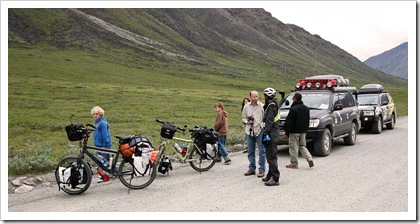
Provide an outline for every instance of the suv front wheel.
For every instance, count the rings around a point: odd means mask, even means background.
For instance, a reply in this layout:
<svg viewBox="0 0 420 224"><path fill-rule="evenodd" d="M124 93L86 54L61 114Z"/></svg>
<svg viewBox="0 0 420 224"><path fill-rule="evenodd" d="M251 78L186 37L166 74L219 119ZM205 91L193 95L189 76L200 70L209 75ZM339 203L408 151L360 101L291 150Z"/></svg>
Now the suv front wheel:
<svg viewBox="0 0 420 224"><path fill-rule="evenodd" d="M328 128L326 128L323 133L322 138L314 140L314 151L317 156L328 156L331 150L332 141L331 134Z"/></svg>
<svg viewBox="0 0 420 224"><path fill-rule="evenodd" d="M392 114L391 121L390 123L386 124L387 129L394 129L395 125L395 114Z"/></svg>
<svg viewBox="0 0 420 224"><path fill-rule="evenodd" d="M380 134L382 131L383 124L382 119L380 116L377 121L372 122L372 133L376 134Z"/></svg>

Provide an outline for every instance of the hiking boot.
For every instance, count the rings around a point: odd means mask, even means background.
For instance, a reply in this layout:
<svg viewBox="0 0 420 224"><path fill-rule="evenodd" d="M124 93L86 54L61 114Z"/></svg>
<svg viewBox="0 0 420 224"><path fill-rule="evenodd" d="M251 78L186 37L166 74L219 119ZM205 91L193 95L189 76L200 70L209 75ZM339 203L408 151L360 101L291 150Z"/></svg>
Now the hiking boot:
<svg viewBox="0 0 420 224"><path fill-rule="evenodd" d="M245 173L243 174L246 176L255 175L255 171L251 171L249 170Z"/></svg>
<svg viewBox="0 0 420 224"><path fill-rule="evenodd" d="M264 172L259 172L257 176L259 178L265 177L264 176Z"/></svg>
<svg viewBox="0 0 420 224"><path fill-rule="evenodd" d="M229 160L226 161L225 160L224 165L229 165L231 162L230 158Z"/></svg>
<svg viewBox="0 0 420 224"><path fill-rule="evenodd" d="M263 182L267 182L272 178L267 176L263 178L262 179Z"/></svg>
<svg viewBox="0 0 420 224"><path fill-rule="evenodd" d="M271 181L265 182L265 186L278 186L279 184L279 182L278 181L274 181L274 179L269 180Z"/></svg>
<svg viewBox="0 0 420 224"><path fill-rule="evenodd" d="M217 162L221 162L223 160L219 157L216 157L214 160Z"/></svg>
<svg viewBox="0 0 420 224"><path fill-rule="evenodd" d="M287 167L285 168L294 169L298 169L298 165L290 164L285 166Z"/></svg>
<svg viewBox="0 0 420 224"><path fill-rule="evenodd" d="M313 160L308 160L309 167L312 168L314 165Z"/></svg>

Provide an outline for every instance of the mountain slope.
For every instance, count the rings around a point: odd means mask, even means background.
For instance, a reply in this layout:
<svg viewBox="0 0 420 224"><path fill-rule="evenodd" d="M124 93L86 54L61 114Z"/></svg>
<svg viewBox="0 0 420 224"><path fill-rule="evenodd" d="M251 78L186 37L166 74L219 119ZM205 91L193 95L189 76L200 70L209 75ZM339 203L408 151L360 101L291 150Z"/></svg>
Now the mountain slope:
<svg viewBox="0 0 420 224"><path fill-rule="evenodd" d="M373 68L394 76L403 78L408 80L408 42L405 42L394 48L384 52L378 55L368 58L364 63Z"/></svg>
<svg viewBox="0 0 420 224"><path fill-rule="evenodd" d="M262 9L9 9L9 42L10 46L45 44L49 47L60 49L76 49L109 58L117 63L127 63L126 57L131 57L130 67L148 66L150 61L154 62L153 67L183 65L188 72L192 68L219 75L245 78L253 76L261 79L276 81L280 80L284 83L294 83L296 79L315 74L333 73L349 77L355 85L371 82L395 85L406 85L406 82L370 68L340 48L316 35L312 35L298 26L284 24Z"/></svg>

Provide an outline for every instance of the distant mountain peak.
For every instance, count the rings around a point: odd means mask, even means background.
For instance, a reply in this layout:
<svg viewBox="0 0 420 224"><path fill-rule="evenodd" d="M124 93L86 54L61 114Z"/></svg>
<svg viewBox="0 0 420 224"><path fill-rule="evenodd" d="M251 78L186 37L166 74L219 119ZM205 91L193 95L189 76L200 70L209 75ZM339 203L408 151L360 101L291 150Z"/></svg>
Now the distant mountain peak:
<svg viewBox="0 0 420 224"><path fill-rule="evenodd" d="M394 76L406 79L408 79L408 42L404 42L396 47L375 56L373 56L364 61L365 64L373 68Z"/></svg>

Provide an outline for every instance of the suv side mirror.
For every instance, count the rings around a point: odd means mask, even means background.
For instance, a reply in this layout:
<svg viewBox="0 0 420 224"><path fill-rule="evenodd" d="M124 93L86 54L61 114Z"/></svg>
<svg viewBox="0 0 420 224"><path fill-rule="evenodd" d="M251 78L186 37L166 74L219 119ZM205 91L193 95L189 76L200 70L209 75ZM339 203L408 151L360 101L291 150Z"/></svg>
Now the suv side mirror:
<svg viewBox="0 0 420 224"><path fill-rule="evenodd" d="M289 106L290 102L288 100L284 100L286 101L284 102L286 106Z"/></svg>
<svg viewBox="0 0 420 224"><path fill-rule="evenodd" d="M343 105L341 104L335 104L333 109L334 111L338 110L342 110L343 109Z"/></svg>

